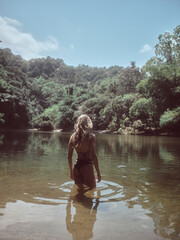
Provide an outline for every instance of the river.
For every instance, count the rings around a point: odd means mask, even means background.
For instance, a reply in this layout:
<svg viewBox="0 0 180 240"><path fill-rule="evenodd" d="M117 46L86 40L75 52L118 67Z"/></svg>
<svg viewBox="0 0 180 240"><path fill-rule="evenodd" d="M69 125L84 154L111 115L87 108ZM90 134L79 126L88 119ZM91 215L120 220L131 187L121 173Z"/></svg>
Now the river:
<svg viewBox="0 0 180 240"><path fill-rule="evenodd" d="M97 184L97 188L84 193L77 190L69 176L69 171L67 159L67 147L70 133L56 133L32 131L0 131L0 239L13 240L64 240L68 239L79 240L93 239L100 240L108 239L119 240L156 240L167 239L176 240L180 239L180 138L171 137L139 136L128 136L101 134L96 134L96 146L102 178L101 182ZM73 154L74 162L77 156Z"/></svg>

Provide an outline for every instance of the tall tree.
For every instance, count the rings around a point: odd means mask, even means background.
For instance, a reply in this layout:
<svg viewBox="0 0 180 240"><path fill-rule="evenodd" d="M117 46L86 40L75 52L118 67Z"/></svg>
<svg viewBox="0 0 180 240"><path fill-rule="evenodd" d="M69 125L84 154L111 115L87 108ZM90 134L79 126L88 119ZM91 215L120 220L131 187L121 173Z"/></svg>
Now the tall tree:
<svg viewBox="0 0 180 240"><path fill-rule="evenodd" d="M155 47L155 52L157 56L159 56L169 64L175 64L180 63L180 25L178 25L174 30L173 34L166 32L163 34L159 35L158 40L159 38L159 42Z"/></svg>

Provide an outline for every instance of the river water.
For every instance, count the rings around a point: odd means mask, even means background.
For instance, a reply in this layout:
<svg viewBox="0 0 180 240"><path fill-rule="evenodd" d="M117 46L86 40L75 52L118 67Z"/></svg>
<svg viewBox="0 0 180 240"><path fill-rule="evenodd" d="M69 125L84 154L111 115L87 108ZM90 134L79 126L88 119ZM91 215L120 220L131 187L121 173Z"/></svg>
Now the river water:
<svg viewBox="0 0 180 240"><path fill-rule="evenodd" d="M69 171L67 159L67 147L70 133L53 133L33 131L0 131L0 239L13 240L64 240L68 239L79 240L93 239L149 240L169 239L176 240L180 239L180 138L167 137L133 136L128 136L96 134L96 146L102 178L96 189L86 192L78 191L69 177ZM72 159L76 159L75 153Z"/></svg>

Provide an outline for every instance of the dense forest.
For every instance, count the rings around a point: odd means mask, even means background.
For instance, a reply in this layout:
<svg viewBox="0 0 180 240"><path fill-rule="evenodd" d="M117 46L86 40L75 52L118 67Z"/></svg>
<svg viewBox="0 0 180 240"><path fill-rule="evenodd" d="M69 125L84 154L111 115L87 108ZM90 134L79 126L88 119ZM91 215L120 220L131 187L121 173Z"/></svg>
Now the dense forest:
<svg viewBox="0 0 180 240"><path fill-rule="evenodd" d="M17 56L12 53L10 49L0 49L0 128L39 128L44 130L61 129L65 131L73 129L75 120L80 114L85 113L89 115L93 122L95 130L107 130L122 133L128 132L133 133L180 132L180 25L174 29L173 33L167 32L159 36L158 41L155 47L155 56L150 59L141 69L136 66L135 62L131 62L128 67L114 66L107 68L100 68L81 65L75 67L66 65L62 59L42 58L32 59L28 61L24 60L21 56Z"/></svg>

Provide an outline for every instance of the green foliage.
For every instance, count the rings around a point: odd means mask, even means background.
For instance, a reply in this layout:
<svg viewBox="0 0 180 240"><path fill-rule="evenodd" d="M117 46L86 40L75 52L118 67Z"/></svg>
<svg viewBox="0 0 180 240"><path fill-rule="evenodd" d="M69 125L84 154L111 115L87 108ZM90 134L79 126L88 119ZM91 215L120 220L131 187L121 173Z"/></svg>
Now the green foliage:
<svg viewBox="0 0 180 240"><path fill-rule="evenodd" d="M148 95L148 79L144 79L140 81L136 86L136 91L144 97L147 97Z"/></svg>
<svg viewBox="0 0 180 240"><path fill-rule="evenodd" d="M99 123L102 127L103 128L107 128L112 131L117 130L121 127L126 126L126 125L131 123L130 119L129 118L129 109L131 106L133 102L137 97L137 95L135 94L126 94L122 97L123 96L117 96L113 99L110 100L102 110L101 108L100 114Z"/></svg>
<svg viewBox="0 0 180 240"><path fill-rule="evenodd" d="M59 112L59 105L54 105L46 109L45 110L43 114L44 114L44 117L49 118L54 125L57 121L58 116Z"/></svg>
<svg viewBox="0 0 180 240"><path fill-rule="evenodd" d="M133 130L144 131L145 130L145 126L144 125L140 119L134 121L132 127L135 129Z"/></svg>
<svg viewBox="0 0 180 240"><path fill-rule="evenodd" d="M53 105L53 106L48 108L44 110L44 112L39 115L32 120L31 123L33 127L38 128L43 128L42 126L46 125L45 124L44 122L50 122L52 126L52 130L54 128L56 128L58 116L59 116L59 105Z"/></svg>
<svg viewBox="0 0 180 240"><path fill-rule="evenodd" d="M106 97L102 96L97 96L93 98L91 98L89 99L82 104L82 112L83 112L89 115L93 121L94 130L95 129L101 129L102 127L102 122L99 120L102 120L100 116L100 111L107 105L108 101Z"/></svg>
<svg viewBox="0 0 180 240"><path fill-rule="evenodd" d="M132 93L134 93L136 89L136 86L140 80L141 80L143 75L138 67L136 67L135 62L131 62L131 67L121 68L121 70L117 72L116 71L114 76L111 75L109 78L109 76L102 81L98 81L95 85L94 87L95 91L101 94L105 94L109 95L113 97L118 95L122 95Z"/></svg>
<svg viewBox="0 0 180 240"><path fill-rule="evenodd" d="M53 125L51 121L47 120L48 121L42 121L41 125L40 126L40 130L46 131L50 131L54 129Z"/></svg>
<svg viewBox="0 0 180 240"><path fill-rule="evenodd" d="M143 122L147 122L151 120L151 117L153 105L152 100L151 98L148 99L143 97L133 102L133 103L129 110L129 114L131 119L136 120L141 120Z"/></svg>
<svg viewBox="0 0 180 240"><path fill-rule="evenodd" d="M109 124L113 119L115 115L114 114L112 107L112 101L108 103L105 107L100 110L99 115L99 123L100 129L104 129L108 128Z"/></svg>
<svg viewBox="0 0 180 240"><path fill-rule="evenodd" d="M130 67L126 67L123 72L121 76L120 77L119 81L121 88L121 92L120 90L119 94L123 94L134 93L136 90L136 86L140 81L143 77L143 76L139 68L137 66L136 68L135 62L131 62L131 66Z"/></svg>
<svg viewBox="0 0 180 240"><path fill-rule="evenodd" d="M159 56L169 64L172 64L179 63L180 59L180 25L178 25L174 30L173 34L166 32L163 34L159 35L158 40L159 38L159 45L158 43L155 47L156 56L157 54Z"/></svg>
<svg viewBox="0 0 180 240"><path fill-rule="evenodd" d="M115 131L118 129L118 124L117 117L114 117L110 122L108 125L108 130Z"/></svg>
<svg viewBox="0 0 180 240"><path fill-rule="evenodd" d="M169 110L167 110L161 115L160 120L160 127L163 129L169 130L180 131L180 107L178 107L172 110L167 109Z"/></svg>
<svg viewBox="0 0 180 240"><path fill-rule="evenodd" d="M148 95L153 98L154 102L158 109L157 119L158 118L159 118L162 113L168 108L172 109L180 105L180 94L178 90L180 85L180 76L178 73L178 69L179 67L175 65L169 65L165 63L161 66L153 67L153 69L147 83Z"/></svg>
<svg viewBox="0 0 180 240"><path fill-rule="evenodd" d="M10 86L4 79L0 78L0 93L5 93L8 92L6 93L10 92Z"/></svg>

